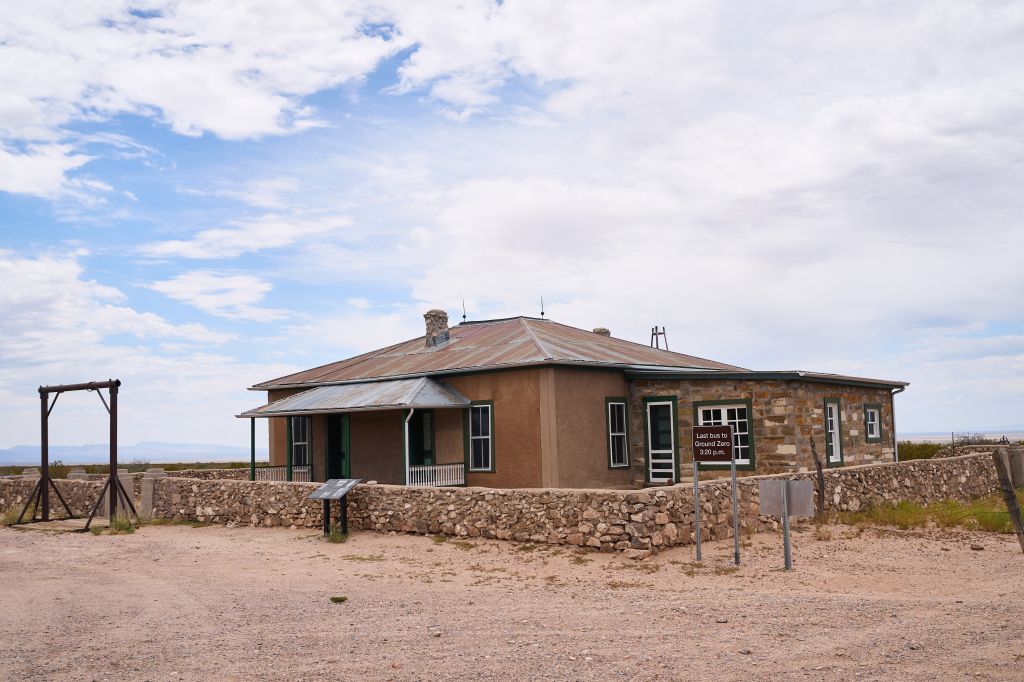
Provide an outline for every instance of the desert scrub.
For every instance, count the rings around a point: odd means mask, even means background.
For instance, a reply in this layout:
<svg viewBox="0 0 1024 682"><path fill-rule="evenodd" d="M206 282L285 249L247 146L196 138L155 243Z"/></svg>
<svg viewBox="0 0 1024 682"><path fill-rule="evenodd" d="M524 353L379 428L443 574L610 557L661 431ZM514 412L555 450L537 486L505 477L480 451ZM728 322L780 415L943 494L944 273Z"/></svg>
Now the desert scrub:
<svg viewBox="0 0 1024 682"><path fill-rule="evenodd" d="M905 501L894 505L875 506L861 512L841 512L838 517L840 522L852 525L889 525L904 529L925 527L931 524L946 528L957 527L1001 533L1013 533L1012 522L1001 496L992 495L967 503L948 500L925 505ZM1024 503L1024 492L1017 491L1018 501Z"/></svg>
<svg viewBox="0 0 1024 682"><path fill-rule="evenodd" d="M329 598L332 603L343 603L347 601L349 597L342 595L338 596L333 596Z"/></svg>
<svg viewBox="0 0 1024 682"><path fill-rule="evenodd" d="M899 457L900 461L910 460L927 459L931 459L945 445L936 443L918 443L906 441L902 441L898 443Z"/></svg>
<svg viewBox="0 0 1024 682"><path fill-rule="evenodd" d="M323 538L330 543L345 543L348 538L347 534L342 533L338 524L332 524L328 535Z"/></svg>
<svg viewBox="0 0 1024 682"><path fill-rule="evenodd" d="M22 505L15 504L6 510L0 517L0 526L5 527L15 525L22 510ZM24 519L31 519L36 508L31 507L25 512Z"/></svg>

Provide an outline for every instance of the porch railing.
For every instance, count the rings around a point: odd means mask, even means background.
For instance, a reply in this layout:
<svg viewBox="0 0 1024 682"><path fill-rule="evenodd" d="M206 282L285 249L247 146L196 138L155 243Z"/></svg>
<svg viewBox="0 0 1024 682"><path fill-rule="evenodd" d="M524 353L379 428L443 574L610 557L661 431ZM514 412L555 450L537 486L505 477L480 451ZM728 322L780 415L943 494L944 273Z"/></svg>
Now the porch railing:
<svg viewBox="0 0 1024 682"><path fill-rule="evenodd" d="M408 486L435 487L464 486L466 479L464 462L463 463L449 464L410 466L408 472Z"/></svg>
<svg viewBox="0 0 1024 682"><path fill-rule="evenodd" d="M255 468L255 480L260 481L287 481L287 466L264 466ZM311 482L312 476L311 465L292 466L292 482Z"/></svg>

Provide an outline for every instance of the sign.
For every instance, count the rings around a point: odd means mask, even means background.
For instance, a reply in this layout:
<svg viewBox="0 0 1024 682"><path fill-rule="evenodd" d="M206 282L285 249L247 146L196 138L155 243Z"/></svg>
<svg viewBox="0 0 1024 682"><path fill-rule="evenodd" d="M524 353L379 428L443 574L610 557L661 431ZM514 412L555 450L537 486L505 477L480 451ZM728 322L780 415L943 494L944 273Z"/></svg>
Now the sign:
<svg viewBox="0 0 1024 682"><path fill-rule="evenodd" d="M323 484L310 494L306 499L315 499L326 500L341 499L358 484L360 483L362 479L330 479Z"/></svg>
<svg viewBox="0 0 1024 682"><path fill-rule="evenodd" d="M733 448L732 435L732 427L727 425L720 426L692 426L692 443L693 461L703 463L713 462L722 463L728 463L732 461Z"/></svg>
<svg viewBox="0 0 1024 682"><path fill-rule="evenodd" d="M759 480L759 487L760 504L759 513L764 516L783 517L783 487L786 486L785 495L788 516L795 517L811 517L815 516L814 505L814 492L812 482L808 480Z"/></svg>

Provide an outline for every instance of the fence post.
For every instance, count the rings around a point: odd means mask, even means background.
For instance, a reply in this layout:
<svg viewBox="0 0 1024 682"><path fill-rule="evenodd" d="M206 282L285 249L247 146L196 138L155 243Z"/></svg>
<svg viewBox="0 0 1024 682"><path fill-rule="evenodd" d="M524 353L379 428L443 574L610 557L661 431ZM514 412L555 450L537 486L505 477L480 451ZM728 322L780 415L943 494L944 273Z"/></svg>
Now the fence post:
<svg viewBox="0 0 1024 682"><path fill-rule="evenodd" d="M1000 449L992 453L999 483L1002 490L1010 518L1023 553L1024 551L1024 522L1012 483L1010 479L1009 459L1005 451Z"/></svg>

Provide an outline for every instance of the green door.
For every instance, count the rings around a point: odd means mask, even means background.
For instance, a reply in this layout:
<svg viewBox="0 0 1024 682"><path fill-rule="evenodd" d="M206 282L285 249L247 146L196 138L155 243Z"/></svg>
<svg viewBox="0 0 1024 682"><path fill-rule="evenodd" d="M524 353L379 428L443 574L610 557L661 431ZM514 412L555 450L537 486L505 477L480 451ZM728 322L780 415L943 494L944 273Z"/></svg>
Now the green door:
<svg viewBox="0 0 1024 682"><path fill-rule="evenodd" d="M333 414L328 416L328 438L327 479L351 478L350 426L349 426L349 414Z"/></svg>
<svg viewBox="0 0 1024 682"><path fill-rule="evenodd" d="M435 432L433 410L417 410L410 421L409 426L410 466L417 466L430 465L434 464L434 442Z"/></svg>

